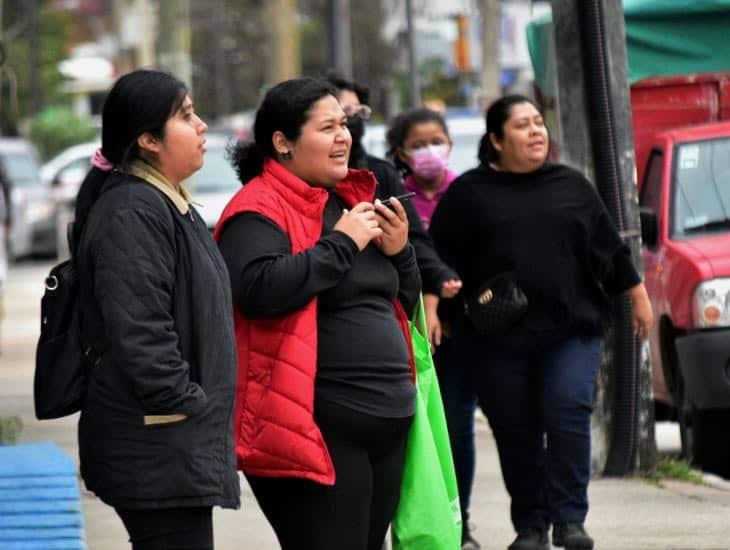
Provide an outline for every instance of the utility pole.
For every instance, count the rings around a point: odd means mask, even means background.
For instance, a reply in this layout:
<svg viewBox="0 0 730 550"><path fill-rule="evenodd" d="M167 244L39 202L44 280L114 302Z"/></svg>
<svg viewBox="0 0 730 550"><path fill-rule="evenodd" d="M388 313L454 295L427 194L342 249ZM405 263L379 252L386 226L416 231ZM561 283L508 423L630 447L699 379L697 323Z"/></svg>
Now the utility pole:
<svg viewBox="0 0 730 550"><path fill-rule="evenodd" d="M16 22L14 26L3 30L3 0L0 0L0 135L17 135L17 124L19 115L18 100L18 81L15 71L7 62L7 44L11 43L27 29L29 19L27 15ZM4 98L7 80L8 109L4 108Z"/></svg>
<svg viewBox="0 0 730 550"><path fill-rule="evenodd" d="M481 105L484 110L496 99L501 95L500 76L499 43L499 0L483 0L482 5L483 27L483 38L481 88Z"/></svg>
<svg viewBox="0 0 730 550"><path fill-rule="evenodd" d="M350 0L328 0L327 10L328 42L328 64L332 67L346 79L352 79L353 74L352 51L351 24L351 9Z"/></svg>
<svg viewBox="0 0 730 550"><path fill-rule="evenodd" d="M408 68L410 88L410 98L411 108L421 105L421 95L417 59L415 45L415 35L413 15L413 4L412 0L406 0L405 4L406 10L406 29L408 60Z"/></svg>
<svg viewBox="0 0 730 550"><path fill-rule="evenodd" d="M212 69L214 97L214 112L217 117L228 115L232 112L233 108L231 96L230 77L230 67L227 62L226 57L225 38L227 26L227 17L225 9L225 0L214 0L212 17L208 20L213 24L206 31L206 37L215 45L207 50L212 53Z"/></svg>
<svg viewBox="0 0 730 550"><path fill-rule="evenodd" d="M624 16L621 0L552 0L553 28L557 72L560 160L578 169L596 184L624 239L631 250L634 263L642 272L638 208L636 190L634 148L628 79ZM651 368L645 343L638 343L625 322L618 322L630 312L629 299L625 295L614 303L616 315L606 336L597 387L597 400L592 421L593 471L610 475L629 475L637 469L653 466L656 454L651 393ZM605 193L612 188L616 193Z"/></svg>
<svg viewBox="0 0 730 550"><path fill-rule="evenodd" d="M190 6L189 0L159 0L159 32L157 36L158 50L158 62L161 69L168 71L184 82L190 91L192 87L192 65L190 52L191 46Z"/></svg>
<svg viewBox="0 0 730 550"><path fill-rule="evenodd" d="M266 77L267 83L272 84L299 76L301 72L300 35L296 12L296 0L266 0L264 7L265 20L269 30L270 54L266 69Z"/></svg>
<svg viewBox="0 0 730 550"><path fill-rule="evenodd" d="M150 4L150 0L137 0L138 14L141 30L137 47L136 67L131 68L145 67L150 69L156 65L156 56L155 41L156 29L155 13Z"/></svg>
<svg viewBox="0 0 730 550"><path fill-rule="evenodd" d="M40 22L38 4L38 0L26 0L26 5L28 21L28 59L29 81L29 105L31 113L39 113L43 104L43 93L41 79L40 44Z"/></svg>

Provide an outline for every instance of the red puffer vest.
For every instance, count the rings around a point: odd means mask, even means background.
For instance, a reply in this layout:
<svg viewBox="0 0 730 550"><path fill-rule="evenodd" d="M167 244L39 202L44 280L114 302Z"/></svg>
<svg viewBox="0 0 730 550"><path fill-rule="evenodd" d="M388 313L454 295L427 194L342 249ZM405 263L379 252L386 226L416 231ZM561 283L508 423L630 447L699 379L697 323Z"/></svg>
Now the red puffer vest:
<svg viewBox="0 0 730 550"><path fill-rule="evenodd" d="M238 468L249 474L260 476L306 478L325 485L333 485L335 481L334 467L322 436L313 418L314 387L317 359L317 298L286 316L273 319L248 319L236 309L234 313L238 356L238 376L235 427ZM227 221L242 212L256 212L274 221L289 237L294 255L312 247L321 238L323 213L328 194L324 189L311 187L273 160L267 160L261 175L248 182L233 198L223 212L214 232L217 241ZM336 186L335 192L351 207L360 202L373 200L376 181L370 172L363 170L351 170L346 178ZM394 309L409 346L411 341L407 317L400 303L396 299ZM411 350L411 369L415 371Z"/></svg>

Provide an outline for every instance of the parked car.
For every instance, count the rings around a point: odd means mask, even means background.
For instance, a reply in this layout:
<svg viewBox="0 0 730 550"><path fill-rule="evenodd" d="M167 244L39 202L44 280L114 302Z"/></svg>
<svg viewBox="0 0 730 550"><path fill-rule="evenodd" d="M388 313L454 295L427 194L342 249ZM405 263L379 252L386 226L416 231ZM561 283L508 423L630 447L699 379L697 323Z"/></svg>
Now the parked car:
<svg viewBox="0 0 730 550"><path fill-rule="evenodd" d="M227 134L209 133L206 137L207 150L203 167L182 184L193 194L196 207L207 225L212 231L224 207L240 186L237 175L226 155L226 148L231 138ZM90 167L91 158L101 143L93 141L71 147L52 159L43 166L42 172L44 181L52 188L58 208L56 235L60 257L68 257L68 247L66 234L68 222L72 221L74 203L79 187Z"/></svg>
<svg viewBox="0 0 730 550"><path fill-rule="evenodd" d="M658 322L650 337L656 400L676 406L678 412L683 445L688 455L704 469L730 478L730 366L730 121L676 129L658 133L652 141L640 192L640 199L646 285Z"/></svg>
<svg viewBox="0 0 730 550"><path fill-rule="evenodd" d="M449 160L449 168L459 174L478 165L477 153L480 139L485 131L485 121L483 117L475 115L459 115L451 116L447 114L445 118L453 145ZM363 139L363 145L368 153L377 157L385 158L388 147L386 138L387 126L382 124L369 124L366 129Z"/></svg>
<svg viewBox="0 0 730 550"><path fill-rule="evenodd" d="M69 256L67 237L67 225L73 218L73 211L75 199L79 188L90 168L92 155L100 145L100 141L92 141L73 146L63 151L44 164L41 169L41 177L45 185L51 189L56 208L56 223L54 232L58 257L65 258Z"/></svg>
<svg viewBox="0 0 730 550"><path fill-rule="evenodd" d="M33 255L52 255L56 253L55 225L55 205L50 188L43 184L40 174L40 166L36 149L30 142L19 138L0 138L0 159L11 185L10 202L12 225L7 236L7 250L10 259Z"/></svg>
<svg viewBox="0 0 730 550"><path fill-rule="evenodd" d="M68 201L74 201L80 185L90 168L92 155L100 145L100 141L92 141L73 146L63 151L44 164L41 168L41 178L48 186L52 187L55 200L60 203Z"/></svg>
<svg viewBox="0 0 730 550"><path fill-rule="evenodd" d="M234 138L225 134L219 134L209 133L206 138L206 146L207 150L203 167L182 184L192 193L195 206L208 227L212 231L218 221L225 206L236 192L240 189L241 185L237 175L227 156L226 150L228 145Z"/></svg>

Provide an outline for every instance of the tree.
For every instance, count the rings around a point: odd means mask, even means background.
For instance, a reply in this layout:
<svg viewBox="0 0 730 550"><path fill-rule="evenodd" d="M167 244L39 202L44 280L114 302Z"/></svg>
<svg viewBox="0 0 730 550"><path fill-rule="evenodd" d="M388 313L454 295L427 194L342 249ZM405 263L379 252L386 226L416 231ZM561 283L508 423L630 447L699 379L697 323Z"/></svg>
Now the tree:
<svg viewBox="0 0 730 550"><path fill-rule="evenodd" d="M0 96L0 131L4 134L16 134L19 120L35 114L46 104L69 104L69 97L63 92L62 85L64 80L58 69L58 65L68 54L68 45L74 29L74 23L70 15L49 9L51 0L37 0L39 11L38 30L34 32L31 19L32 15L28 0L8 0L4 3L2 27L5 32L9 29L20 30L10 43L6 44L7 56L5 67L9 73L1 79ZM17 113L13 107L11 97L10 74L17 80ZM40 90L32 90L32 71L39 71ZM28 61L32 59L33 45L32 40L37 40L38 64ZM32 98L43 98L36 105L32 105Z"/></svg>
<svg viewBox="0 0 730 550"><path fill-rule="evenodd" d="M266 46L266 31L261 0L211 0L207 2L191 2L193 80L196 108L205 117L212 119L235 112L253 108L258 104L265 80Z"/></svg>
<svg viewBox="0 0 730 550"><path fill-rule="evenodd" d="M386 111L385 99L394 70L395 48L384 39L381 32L387 13L383 0L372 0L368 2L351 2L351 24L353 67L353 77L357 82L371 87L371 106L381 113ZM322 38L328 32L326 27L327 17L327 7L326 0L301 0L300 7L304 21L302 32L302 56L303 74L311 76L321 76L327 72L327 41Z"/></svg>

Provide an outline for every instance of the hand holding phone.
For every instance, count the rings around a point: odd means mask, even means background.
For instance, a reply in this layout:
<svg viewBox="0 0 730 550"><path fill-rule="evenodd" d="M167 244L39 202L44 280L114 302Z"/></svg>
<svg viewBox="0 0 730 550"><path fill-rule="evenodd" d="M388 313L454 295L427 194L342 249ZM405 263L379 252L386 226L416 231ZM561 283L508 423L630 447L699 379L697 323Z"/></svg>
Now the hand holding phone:
<svg viewBox="0 0 730 550"><path fill-rule="evenodd" d="M408 220L406 212L401 201L411 197L415 193L409 193L396 197L390 197L396 201L385 201L375 200L374 205L378 217L379 225L383 232L380 242L380 248L386 256L391 256L397 254L406 246L408 237Z"/></svg>
<svg viewBox="0 0 730 550"><path fill-rule="evenodd" d="M417 194L414 192L409 192L404 194L395 196L395 197L391 197L382 201L382 204L392 209L394 208L390 201L393 198L397 199L398 201L403 202L411 198Z"/></svg>

